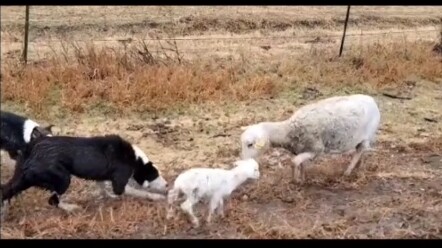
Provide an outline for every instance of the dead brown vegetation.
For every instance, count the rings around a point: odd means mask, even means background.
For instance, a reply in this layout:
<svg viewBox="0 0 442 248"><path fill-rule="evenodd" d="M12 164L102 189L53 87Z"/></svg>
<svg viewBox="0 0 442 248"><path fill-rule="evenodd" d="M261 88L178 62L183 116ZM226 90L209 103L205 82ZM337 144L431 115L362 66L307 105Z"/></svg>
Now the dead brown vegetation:
<svg viewBox="0 0 442 248"><path fill-rule="evenodd" d="M66 54L57 54L48 60L29 65L24 68L9 61L2 65L2 102L17 102L26 106L37 115L45 113L46 107L55 104L71 112L82 112L91 107L105 107L108 111L125 112L132 110L136 112L157 111L193 104L254 100L259 98L276 96L280 91L288 86L297 87L311 83L334 87L338 86L379 87L403 82L409 75L417 75L430 80L441 76L442 67L439 56L431 54L431 43L396 43L387 45L374 44L360 50L348 51L349 55L342 58L337 58L334 51L323 49L314 49L298 58L276 62L256 62L252 65L248 62L237 60L214 63L210 60L190 61L182 61L172 56L162 59L151 55L147 56L140 47L134 50L123 51L104 47L100 48L91 45L85 48L77 47L73 58Z"/></svg>

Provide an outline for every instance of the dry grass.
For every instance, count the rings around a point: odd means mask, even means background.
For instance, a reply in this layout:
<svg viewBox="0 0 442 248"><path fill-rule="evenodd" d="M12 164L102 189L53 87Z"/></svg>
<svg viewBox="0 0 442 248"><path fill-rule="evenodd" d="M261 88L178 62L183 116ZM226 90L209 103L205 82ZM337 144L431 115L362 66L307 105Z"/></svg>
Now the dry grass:
<svg viewBox="0 0 442 248"><path fill-rule="evenodd" d="M402 83L408 76L417 75L429 80L440 78L442 67L439 57L431 53L432 43L401 43L392 44L374 44L359 50L351 51L352 55L337 58L334 51L323 49L314 49L297 58L287 60L254 61L254 63L242 60L218 61L209 60L191 61L179 61L172 56L164 61L157 57L147 60L145 55L141 56L138 50L124 51L107 48L98 48L91 45L84 49L77 48L77 52L71 57L67 54L57 55L45 61L29 65L25 68L6 62L2 67L2 79L5 83L1 85L2 102L15 102L24 105L36 115L48 113L48 106L54 105L72 113L82 113L89 108L97 108L103 111L120 113L130 111L140 112L149 111L158 111L195 104L256 100L260 98L273 97L288 87L296 88L310 84L329 87L344 87L375 88Z"/></svg>

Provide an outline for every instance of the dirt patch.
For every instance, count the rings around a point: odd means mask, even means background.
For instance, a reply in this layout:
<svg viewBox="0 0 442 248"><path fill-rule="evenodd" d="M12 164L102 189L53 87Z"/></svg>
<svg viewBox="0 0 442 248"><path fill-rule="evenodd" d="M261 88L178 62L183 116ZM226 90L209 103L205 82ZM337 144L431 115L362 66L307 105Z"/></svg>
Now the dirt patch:
<svg viewBox="0 0 442 248"><path fill-rule="evenodd" d="M260 180L243 186L226 201L225 219L216 218L210 227L205 224L207 210L204 204L198 205L197 212L203 226L199 229L192 228L186 216L178 209L173 221L165 221L166 209L165 202L152 202L126 197L122 201L96 198L96 189L93 183L74 178L65 200L79 204L84 208L70 216L47 205L48 194L37 189L31 189L12 202L12 207L1 229L2 238L160 238L373 238L441 238L442 190L442 170L433 164L441 157L427 148L437 149L439 136L414 145L381 140L376 146L377 151L366 155L363 165L349 178L343 178L342 174L350 161L352 154L341 156L325 156L318 159L307 168L307 180L304 186L290 184L290 155L277 149L264 156L261 168L262 176ZM186 118L153 120L143 124L134 120L103 121L98 118L63 128L63 132L73 132L80 135L125 129L125 135L136 141L146 150L153 161L161 161L160 167L168 181L173 180L183 169L198 166L219 167L230 167L229 163L237 156L234 144L237 131L226 131L232 135L218 138L231 145L223 149L232 149L219 157L220 162L213 159L213 152L224 150L214 147L210 137L220 130L198 134L199 127ZM2 183L11 176L11 167L2 166ZM214 119L201 117L204 127L210 126ZM200 145L198 149L186 149L190 143ZM174 141L172 136L181 136ZM189 141L189 137L194 137L195 141ZM398 149L402 145L408 150ZM276 165L281 161L282 169ZM143 133L150 134L143 138Z"/></svg>

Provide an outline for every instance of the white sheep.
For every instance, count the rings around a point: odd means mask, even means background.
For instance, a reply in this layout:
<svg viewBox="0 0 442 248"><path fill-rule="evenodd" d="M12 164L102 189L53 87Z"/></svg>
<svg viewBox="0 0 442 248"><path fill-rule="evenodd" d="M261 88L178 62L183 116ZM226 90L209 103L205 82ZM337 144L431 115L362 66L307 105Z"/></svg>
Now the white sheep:
<svg viewBox="0 0 442 248"><path fill-rule="evenodd" d="M230 196L231 193L248 179L255 180L259 179L260 175L258 163L253 159L234 161L235 167L229 170L218 168L193 168L184 172L177 177L172 188L168 193L168 203L169 207L166 218L169 219L173 216L173 205L178 199L180 192L184 194L186 199L181 205L181 209L191 217L191 220L195 227L199 227L199 221L193 212L193 206L201 200L209 200L209 211L207 219L207 223L211 222L212 215L217 209L217 214L224 216L223 202L225 197Z"/></svg>
<svg viewBox="0 0 442 248"><path fill-rule="evenodd" d="M302 107L293 114L289 119L278 122L263 122L242 128L243 132L241 136L242 159L256 158L271 147L285 148L296 156L292 160L292 169L293 181L302 184L305 178L304 172L305 162L310 161L322 154L340 154L349 152L356 149L351 162L343 175L349 176L354 168L360 166L362 153L367 150L371 150L380 121L380 111L374 99L368 95L354 94L356 95L331 97Z"/></svg>

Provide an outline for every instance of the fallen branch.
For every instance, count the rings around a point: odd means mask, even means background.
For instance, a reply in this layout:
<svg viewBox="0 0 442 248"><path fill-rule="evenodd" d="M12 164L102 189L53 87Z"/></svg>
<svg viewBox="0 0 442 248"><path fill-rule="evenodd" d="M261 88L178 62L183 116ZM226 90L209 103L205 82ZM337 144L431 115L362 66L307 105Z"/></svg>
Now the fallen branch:
<svg viewBox="0 0 442 248"><path fill-rule="evenodd" d="M381 93L385 96L396 99L411 100L412 98L413 97L405 96L400 96L385 92Z"/></svg>

